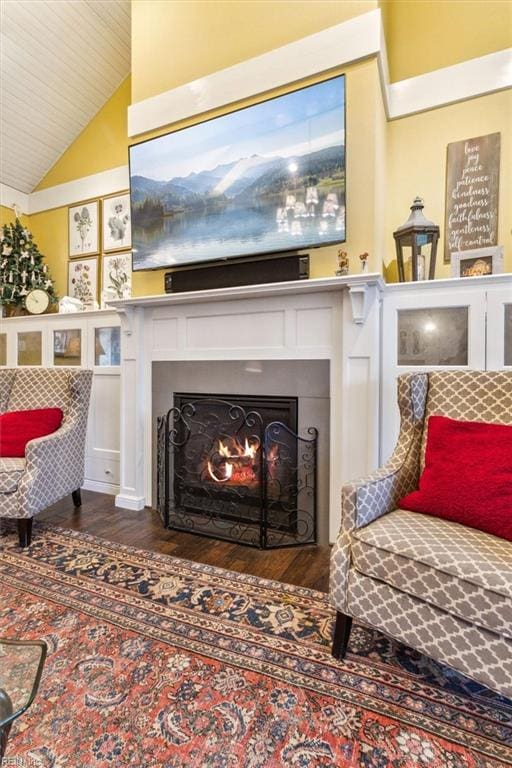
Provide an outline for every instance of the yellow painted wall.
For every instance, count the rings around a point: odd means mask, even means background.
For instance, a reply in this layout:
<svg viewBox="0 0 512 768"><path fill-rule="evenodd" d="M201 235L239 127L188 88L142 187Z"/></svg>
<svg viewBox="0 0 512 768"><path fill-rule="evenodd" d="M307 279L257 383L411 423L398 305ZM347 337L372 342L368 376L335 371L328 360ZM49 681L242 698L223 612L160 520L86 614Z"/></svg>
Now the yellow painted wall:
<svg viewBox="0 0 512 768"><path fill-rule="evenodd" d="M59 298L67 294L68 234L68 210L66 206L52 210L30 215L29 220L29 227L41 253L45 255L45 261L55 284L55 289Z"/></svg>
<svg viewBox="0 0 512 768"><path fill-rule="evenodd" d="M392 232L407 219L413 198L418 194L425 199L425 216L441 226L441 239L438 250L436 277L450 277L450 265L443 265L446 151L448 143L495 132L501 132L501 151L498 242L505 249L505 269L512 272L512 178L510 172L512 165L512 90L507 90L394 121L387 125L388 141L387 174L388 179L385 232L386 238L384 260L388 265L395 259L395 247ZM388 279L396 279L396 265L392 264L386 275Z"/></svg>
<svg viewBox="0 0 512 768"><path fill-rule="evenodd" d="M127 112L131 96L131 81L129 76L99 111L73 143L64 152L35 189L39 190L123 165L127 164Z"/></svg>
<svg viewBox="0 0 512 768"><path fill-rule="evenodd" d="M242 0L145 0L132 0L132 100L136 102L230 66L344 21L360 14L377 8L378 3L373 0Z"/></svg>
<svg viewBox="0 0 512 768"><path fill-rule="evenodd" d="M491 53L512 46L512 2L508 0L381 0L380 4L384 23L391 83Z"/></svg>
<svg viewBox="0 0 512 768"><path fill-rule="evenodd" d="M5 206L0 206L0 227L6 224L13 223L15 220L15 213L13 209ZM19 217L21 222L24 226L28 226L29 222L29 217L23 214Z"/></svg>

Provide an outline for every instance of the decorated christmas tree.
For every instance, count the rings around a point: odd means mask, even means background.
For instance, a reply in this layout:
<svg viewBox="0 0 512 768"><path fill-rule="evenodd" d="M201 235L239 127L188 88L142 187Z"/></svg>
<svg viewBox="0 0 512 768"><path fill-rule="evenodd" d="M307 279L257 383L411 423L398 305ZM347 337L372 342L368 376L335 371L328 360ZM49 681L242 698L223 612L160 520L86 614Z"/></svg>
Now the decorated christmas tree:
<svg viewBox="0 0 512 768"><path fill-rule="evenodd" d="M47 267L30 231L23 226L17 216L15 222L3 225L0 240L0 304L19 306L23 306L26 295L35 288L44 289L48 294L52 303L56 303L58 299Z"/></svg>

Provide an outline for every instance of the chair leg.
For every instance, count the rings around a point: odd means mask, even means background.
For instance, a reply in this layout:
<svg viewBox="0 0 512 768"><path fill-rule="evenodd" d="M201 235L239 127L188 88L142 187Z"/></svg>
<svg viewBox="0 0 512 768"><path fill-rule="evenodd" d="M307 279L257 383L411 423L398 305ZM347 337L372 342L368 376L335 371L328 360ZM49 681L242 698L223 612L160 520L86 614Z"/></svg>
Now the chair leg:
<svg viewBox="0 0 512 768"><path fill-rule="evenodd" d="M73 503L75 507L80 507L82 503L81 500L81 490L80 488L72 492L72 497Z"/></svg>
<svg viewBox="0 0 512 768"><path fill-rule="evenodd" d="M343 660L346 654L352 623L352 618L338 611L337 610L332 649L332 656L339 660Z"/></svg>
<svg viewBox="0 0 512 768"><path fill-rule="evenodd" d="M32 530L32 526L33 518L21 518L17 520L18 533L19 537L19 544L22 549L30 545L31 541Z"/></svg>

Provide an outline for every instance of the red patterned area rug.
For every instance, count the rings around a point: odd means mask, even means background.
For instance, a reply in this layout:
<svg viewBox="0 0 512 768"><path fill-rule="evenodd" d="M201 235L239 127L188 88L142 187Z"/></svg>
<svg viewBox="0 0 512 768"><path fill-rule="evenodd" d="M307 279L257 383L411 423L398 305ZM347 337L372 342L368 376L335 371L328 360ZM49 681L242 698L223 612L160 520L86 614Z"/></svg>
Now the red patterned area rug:
<svg viewBox="0 0 512 768"><path fill-rule="evenodd" d="M46 640L49 652L39 693L32 707L14 724L7 750L8 764L38 768L96 768L100 766L150 768L362 767L367 768L492 768L512 764L512 703L370 630L356 626L345 663L333 661L329 649L334 615L325 594L111 543L89 535L36 523L32 547L20 551L14 532L0 538L0 637Z"/></svg>

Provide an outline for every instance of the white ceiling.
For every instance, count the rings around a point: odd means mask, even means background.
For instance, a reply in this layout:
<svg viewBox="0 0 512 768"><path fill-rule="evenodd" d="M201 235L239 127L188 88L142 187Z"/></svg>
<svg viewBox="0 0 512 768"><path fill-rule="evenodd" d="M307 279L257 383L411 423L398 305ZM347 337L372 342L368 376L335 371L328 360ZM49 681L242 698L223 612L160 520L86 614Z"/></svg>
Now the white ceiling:
<svg viewBox="0 0 512 768"><path fill-rule="evenodd" d="M64 151L76 138L130 72L130 0L0 0L1 44L0 72L1 76L0 119L0 182L26 193L31 192Z"/></svg>

